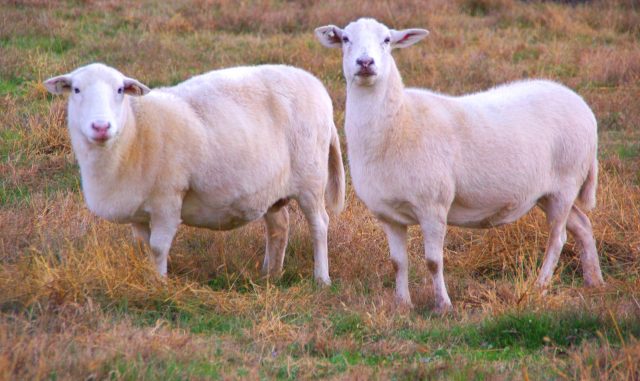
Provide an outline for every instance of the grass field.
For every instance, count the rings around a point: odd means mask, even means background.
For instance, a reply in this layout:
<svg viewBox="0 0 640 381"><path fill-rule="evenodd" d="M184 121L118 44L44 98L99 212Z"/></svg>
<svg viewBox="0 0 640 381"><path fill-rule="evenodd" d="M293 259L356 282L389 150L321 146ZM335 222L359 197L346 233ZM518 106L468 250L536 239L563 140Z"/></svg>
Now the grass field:
<svg viewBox="0 0 640 381"><path fill-rule="evenodd" d="M603 380L640 379L640 72L640 5L634 0L579 2L530 2L490 0L354 2L329 0L322 2L195 0L178 2L93 0L60 2L31 0L0 2L0 379L311 379L599 379ZM129 227L100 220L86 209L80 190L80 178L66 130L66 99L48 95L41 81L94 61L105 62L151 86L171 85L204 71L241 64L286 63L306 69L321 78L334 100L336 122L343 137L345 91L339 51L322 48L313 35L313 28L330 23L342 26L361 16L372 16L396 28L423 27L432 31L426 40L394 55L406 84L454 94L480 90L511 80L536 77L552 78L571 87L585 98L598 117L600 173L597 208L591 214L606 286L597 290L583 289L577 251L571 238L565 247L548 294L542 297L532 288L544 251L547 231L542 213L535 210L516 224L489 230L449 229L445 251L445 278L455 309L448 317L432 315L433 297L418 230L410 230L410 284L415 310L398 312L393 306L394 278L385 236L349 185L346 212L332 217L329 238L331 288L318 288L312 281L313 257L306 223L294 205L283 279L267 282L258 275L264 249L263 226L260 221L228 233L180 227L170 256L168 281L158 280L144 250L133 244Z"/></svg>

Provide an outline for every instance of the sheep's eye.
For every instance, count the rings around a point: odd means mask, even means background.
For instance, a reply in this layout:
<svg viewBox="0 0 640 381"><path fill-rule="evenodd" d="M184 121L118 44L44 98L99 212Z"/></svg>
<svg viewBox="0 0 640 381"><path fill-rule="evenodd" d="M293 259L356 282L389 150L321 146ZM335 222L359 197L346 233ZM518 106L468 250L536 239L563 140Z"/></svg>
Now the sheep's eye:
<svg viewBox="0 0 640 381"><path fill-rule="evenodd" d="M119 93L117 94L123 94L124 89L122 88L124 87L119 87L117 92Z"/></svg>
<svg viewBox="0 0 640 381"><path fill-rule="evenodd" d="M73 90L75 94L76 94L80 93L80 89L76 87L74 87Z"/></svg>
<svg viewBox="0 0 640 381"><path fill-rule="evenodd" d="M385 44L389 44L390 42L390 37L386 37L384 41Z"/></svg>
<svg viewBox="0 0 640 381"><path fill-rule="evenodd" d="M349 42L349 38L347 36L343 36L342 39L343 43L347 43Z"/></svg>

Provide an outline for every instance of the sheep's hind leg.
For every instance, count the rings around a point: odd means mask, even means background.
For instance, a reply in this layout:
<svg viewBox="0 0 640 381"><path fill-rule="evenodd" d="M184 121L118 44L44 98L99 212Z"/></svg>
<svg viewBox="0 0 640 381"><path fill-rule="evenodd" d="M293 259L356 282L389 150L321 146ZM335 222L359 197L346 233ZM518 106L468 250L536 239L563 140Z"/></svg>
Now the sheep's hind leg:
<svg viewBox="0 0 640 381"><path fill-rule="evenodd" d="M408 272L407 243L407 227L403 225L394 224L381 221L382 227L387 236L390 252L391 260L395 271L396 285L396 303L402 306L413 308L408 286Z"/></svg>
<svg viewBox="0 0 640 381"><path fill-rule="evenodd" d="M581 249L581 263L583 271L584 282L587 287L598 287L604 285L592 229L589 219L578 207L574 205L571 210L567 223L567 228L578 242Z"/></svg>
<svg viewBox="0 0 640 381"><path fill-rule="evenodd" d="M538 205L543 209L546 214L549 231L549 236L542 266L536 282L538 288L543 289L547 286L552 276L560 256L561 251L566 241L566 230L567 222L572 206L572 202L565 197L560 195L556 196L549 196L539 201Z"/></svg>
<svg viewBox="0 0 640 381"><path fill-rule="evenodd" d="M266 244L265 255L262 270L263 275L274 277L280 276L283 268L283 262L288 241L289 225L289 215L287 207L285 206L280 208L270 208L265 215L264 218L266 229Z"/></svg>
<svg viewBox="0 0 640 381"><path fill-rule="evenodd" d="M323 193L317 194L308 192L301 195L297 200L308 222L312 236L314 249L314 277L317 283L323 285L330 285L328 257L327 238L329 218L325 208Z"/></svg>

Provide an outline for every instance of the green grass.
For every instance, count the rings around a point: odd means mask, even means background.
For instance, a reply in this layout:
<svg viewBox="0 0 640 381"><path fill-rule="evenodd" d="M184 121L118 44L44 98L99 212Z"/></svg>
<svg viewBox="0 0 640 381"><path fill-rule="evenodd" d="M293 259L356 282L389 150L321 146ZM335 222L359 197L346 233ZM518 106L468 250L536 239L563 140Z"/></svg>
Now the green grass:
<svg viewBox="0 0 640 381"><path fill-rule="evenodd" d="M283 272L280 278L276 280L274 284L281 288L285 289L293 286L301 284L309 280L299 272L292 266L284 266Z"/></svg>
<svg viewBox="0 0 640 381"><path fill-rule="evenodd" d="M50 196L58 192L72 192L76 193L80 191L81 186L81 182L78 165L75 163L65 163L64 167L59 171L54 172L43 181L43 188L45 195Z"/></svg>
<svg viewBox="0 0 640 381"><path fill-rule="evenodd" d="M498 7L497 3L493 3L488 1L480 0L467 0L462 3L461 9L466 12L470 15L476 17L480 17L488 15L491 12L497 9Z"/></svg>
<svg viewBox="0 0 640 381"><path fill-rule="evenodd" d="M15 96L19 96L24 94L24 87L22 86L25 82L25 79L21 77L11 76L7 78L0 78L0 96L10 95Z"/></svg>
<svg viewBox="0 0 640 381"><path fill-rule="evenodd" d="M340 336L349 335L361 340L366 331L364 323L360 315L355 313L337 313L330 316L330 320L332 324L334 333L336 336Z"/></svg>
<svg viewBox="0 0 640 381"><path fill-rule="evenodd" d="M349 366L361 365L374 366L378 366L387 363L391 363L397 356L386 356L371 354L367 355L357 351L339 351L329 356L328 361L334 368L338 372L345 372Z"/></svg>
<svg viewBox="0 0 640 381"><path fill-rule="evenodd" d="M10 184L8 180L0 179L0 206L19 205L27 205L31 199L31 192L30 188L26 185L22 185Z"/></svg>
<svg viewBox="0 0 640 381"><path fill-rule="evenodd" d="M45 52L61 55L74 47L74 42L68 39L55 36L51 37L47 36L26 34L24 35L19 35L8 38L7 37L0 39L0 47L12 47L27 51L41 50Z"/></svg>
<svg viewBox="0 0 640 381"><path fill-rule="evenodd" d="M617 332L616 323L623 337L640 337L640 322L637 318L623 320L615 322L586 312L571 311L555 313L548 312L542 313L527 312L507 314L485 320L477 324L463 325L446 328L437 328L424 331L416 331L412 329L405 329L398 332L397 337L427 344L439 344L451 349L463 345L472 350L503 352L495 358L505 359L522 356L533 353L546 346L552 346L566 349L580 345L584 341L605 338L608 342L616 344L620 342L620 338Z"/></svg>
<svg viewBox="0 0 640 381"><path fill-rule="evenodd" d="M622 159L626 160L633 159L640 156L640 143L635 142L629 142L631 143L618 146L617 151L618 156Z"/></svg>
<svg viewBox="0 0 640 381"><path fill-rule="evenodd" d="M302 346L296 343L292 344L273 358L264 362L260 370L262 377L283 380L298 380L299 367L295 361L309 355L316 360L316 376L322 378L343 374L358 366L380 369L394 367L399 369L392 379L402 380L419 378L464 380L468 379L479 380L490 379L500 373L490 368L496 363L507 363L517 368L530 363L541 364L545 361L540 352L541 348L548 345L564 348L579 344L583 340L598 339L597 331L612 342L617 342L612 324L591 315L576 315L571 313L564 315L526 313L503 316L495 319L489 319L473 325L454 326L448 329L440 328L427 331L401 330L397 336L404 340L424 343L433 349L408 356L397 354L379 354L368 351L340 350L318 351L313 348L313 344ZM219 379L224 367L234 366L234 360L228 357L219 349L211 349L216 352L215 359L186 361L169 356L165 358L146 358L128 359L117 357L105 363L101 373L108 375L108 379L143 380L157 379L178 380L196 378ZM238 332L251 326L250 321L233 316L202 312L196 313L188 312L172 307L166 307L162 310L138 312L128 311L126 315L134 318L140 326L152 327L158 325L158 320L166 321L174 328L187 330L192 333L213 337L220 334L229 334L239 340ZM337 336L350 335L362 329L362 322L358 315L346 313L329 317L334 325L334 332ZM628 322L619 322L624 337L640 333L638 323ZM236 375L244 378L249 372L244 368L238 367ZM251 349L252 344L243 340L246 351ZM457 367L445 364L463 364Z"/></svg>
<svg viewBox="0 0 640 381"><path fill-rule="evenodd" d="M19 144L24 137L15 129L9 128L4 129L0 129L0 162L4 163L9 161L12 156L14 149L15 145Z"/></svg>
<svg viewBox="0 0 640 381"><path fill-rule="evenodd" d="M564 353L587 342L605 342L614 348L633 337L640 337L640 323L637 318L611 319L610 315L600 316L593 312L569 309L557 312L515 312L488 318L475 323L461 323L453 319L438 319L430 321L426 328L417 329L415 319L400 318L405 328L395 329L380 337L373 335L360 314L350 311L334 312L325 317L336 339L355 340L360 350L330 347L312 340L305 343L291 343L264 362L260 368L260 373L264 378L297 379L301 360L312 358L315 364L314 374L321 378L345 374L360 366L376 371L395 369L393 379L490 379L504 372L508 374L523 367L531 368L536 375L554 376L543 366L548 359L545 354L546 347L558 353ZM158 299L149 301L156 308L143 308L131 307L125 302L103 308L105 314L115 321L123 319L131 320L137 328L167 326L172 330L185 331L210 341L212 354L207 361L178 359L166 354L136 359L117 357L104 363L100 373L116 379L162 379L219 378L223 374L230 375L226 367L246 364L229 357L216 343L220 339L239 347L241 352L250 353L256 350L252 339L243 333L254 324L250 317L219 313L195 300L178 304L163 299L161 295ZM405 345L417 344L422 350L407 354L379 352L371 347L379 340L394 340ZM37 322L37 315L51 312L28 309L29 320ZM237 372L238 377L248 376L248 370L239 368ZM304 323L312 320L310 316L304 316ZM507 367L496 370L495 366ZM291 317L282 317L283 322Z"/></svg>
<svg viewBox="0 0 640 381"><path fill-rule="evenodd" d="M143 358L140 356L134 360L117 357L104 364L101 373L105 375L105 379L110 380L164 380L168 381L173 380L178 381L197 378L212 379L220 379L220 364L207 361L186 361L177 359L170 357L165 359L153 358Z"/></svg>
<svg viewBox="0 0 640 381"><path fill-rule="evenodd" d="M77 164L73 163L65 163L62 169L51 171L41 172L36 175L41 177L37 187L32 186L31 183L16 183L8 178L0 178L0 205L6 206L17 205L28 205L34 193L42 192L46 197L51 198L56 194L62 192L71 192L75 193L79 192L81 187L79 171Z"/></svg>
<svg viewBox="0 0 640 381"><path fill-rule="evenodd" d="M154 326L160 321L168 323L171 327L184 329L194 334L202 334L206 335L221 334L230 334L236 337L242 337L242 330L251 326L251 321L244 317L218 313L209 308L197 305L177 306L173 302L156 301L156 309L141 310L136 308L130 308L126 302L122 302L115 306L114 311L119 316L131 316L135 324L141 327L150 326Z"/></svg>
<svg viewBox="0 0 640 381"><path fill-rule="evenodd" d="M556 313L542 313L526 312L502 315L498 317L487 319L475 324L466 324L444 327L435 321L435 326L425 330L410 328L397 330L396 337L403 341L423 344L432 350L407 356L395 355L381 355L359 351L340 350L327 352L316 348L314 341L303 347L297 344L287 347L287 353L294 358L309 355L326 361L324 376L346 372L351 366L362 365L373 367L388 366L399 363L434 364L443 362L477 364L508 363L517 366L529 364L541 364L545 362L544 348L549 347L562 352L578 346L587 341L605 340L612 345L621 345L618 329L623 338L636 337L640 334L640 321L631 319L614 322L589 313L578 313L574 311ZM352 334L362 342L364 329L361 318L357 314L346 313L330 315L334 333L338 337ZM464 379L470 369L449 369L442 373L448 377Z"/></svg>
<svg viewBox="0 0 640 381"><path fill-rule="evenodd" d="M533 47L529 48L524 48L517 51L513 53L512 60L514 63L518 63L522 61L528 60L533 61L537 60L540 56L541 53L539 49Z"/></svg>
<svg viewBox="0 0 640 381"><path fill-rule="evenodd" d="M243 293L247 293L252 292L254 288L251 279L241 277L234 273L222 273L208 280L207 284L211 289L219 291L224 290L232 290Z"/></svg>

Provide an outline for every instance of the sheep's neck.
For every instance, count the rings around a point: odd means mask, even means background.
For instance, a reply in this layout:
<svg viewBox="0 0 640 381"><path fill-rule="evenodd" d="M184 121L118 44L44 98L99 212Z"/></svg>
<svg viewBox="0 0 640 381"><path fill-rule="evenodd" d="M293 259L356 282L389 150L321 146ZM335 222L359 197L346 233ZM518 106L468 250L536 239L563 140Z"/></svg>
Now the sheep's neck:
<svg viewBox="0 0 640 381"><path fill-rule="evenodd" d="M350 156L362 156L369 152L381 152L383 147L394 133L394 128L401 128L399 121L403 119L402 114L404 110L403 100L404 96L404 87L402 79L393 59L391 59L387 75L385 80L380 79L372 86L359 86L353 83L348 84L346 108L345 126Z"/></svg>

